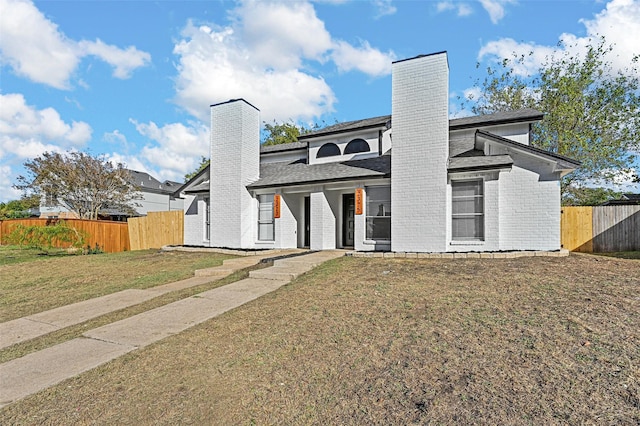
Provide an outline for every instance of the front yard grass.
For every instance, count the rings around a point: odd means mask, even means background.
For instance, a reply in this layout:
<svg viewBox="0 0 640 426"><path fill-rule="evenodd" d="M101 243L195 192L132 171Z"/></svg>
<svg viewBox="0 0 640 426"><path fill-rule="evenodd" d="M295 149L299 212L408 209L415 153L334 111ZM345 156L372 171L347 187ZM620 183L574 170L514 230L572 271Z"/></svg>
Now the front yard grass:
<svg viewBox="0 0 640 426"><path fill-rule="evenodd" d="M221 265L223 260L232 256L210 253L163 252L156 250L135 251L111 254L42 256L33 250L22 250L0 245L0 323L13 319L126 289L143 289L193 276L194 270Z"/></svg>
<svg viewBox="0 0 640 426"><path fill-rule="evenodd" d="M0 413L0 424L340 424L344 425L479 424L640 424L640 261L588 255L572 255L567 258L549 258L425 260L343 258L326 263L275 292L182 333L135 352L4 408Z"/></svg>

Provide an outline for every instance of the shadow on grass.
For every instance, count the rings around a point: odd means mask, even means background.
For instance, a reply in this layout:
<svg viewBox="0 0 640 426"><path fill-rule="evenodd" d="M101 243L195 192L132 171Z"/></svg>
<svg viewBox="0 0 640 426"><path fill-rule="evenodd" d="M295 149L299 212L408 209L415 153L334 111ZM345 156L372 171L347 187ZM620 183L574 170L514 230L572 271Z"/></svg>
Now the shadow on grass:
<svg viewBox="0 0 640 426"><path fill-rule="evenodd" d="M624 259L640 259L640 251L624 251L626 252L622 252L600 253L594 253L595 255L611 257L619 258Z"/></svg>

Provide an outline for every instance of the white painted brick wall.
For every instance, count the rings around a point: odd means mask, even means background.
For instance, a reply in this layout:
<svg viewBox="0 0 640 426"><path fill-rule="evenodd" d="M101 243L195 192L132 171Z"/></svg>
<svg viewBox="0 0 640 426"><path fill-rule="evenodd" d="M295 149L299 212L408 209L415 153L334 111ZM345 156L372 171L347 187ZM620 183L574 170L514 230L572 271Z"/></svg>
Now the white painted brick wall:
<svg viewBox="0 0 640 426"><path fill-rule="evenodd" d="M336 217L328 199L322 188L310 193L311 213L311 226L310 235L311 233L310 249L315 250L336 249Z"/></svg>
<svg viewBox="0 0 640 426"><path fill-rule="evenodd" d="M206 210L203 200L199 197L192 195L186 195L184 199L185 212L184 221L184 245L202 246L204 243L204 217Z"/></svg>
<svg viewBox="0 0 640 426"><path fill-rule="evenodd" d="M540 164L535 164L531 162L525 168L514 165L510 173L501 173L500 186L500 250L560 250L560 186L559 182L550 171L538 173L526 169L540 170ZM521 159L519 164L524 165Z"/></svg>
<svg viewBox="0 0 640 426"><path fill-rule="evenodd" d="M447 53L440 53L394 63L392 79L392 119L393 137L392 172L392 251L411 252L446 252L447 242L447 172L449 120L448 113L449 92Z"/></svg>
<svg viewBox="0 0 640 426"><path fill-rule="evenodd" d="M210 186L212 203L211 214L212 237L211 245L215 247L242 248L254 247L257 234L256 209L256 202L245 187L259 178L259 140L260 118L258 110L243 100L234 100L221 104L211 106L211 181Z"/></svg>
<svg viewBox="0 0 640 426"><path fill-rule="evenodd" d="M295 197L284 194L280 194L281 202L281 216L279 219L275 219L275 246L278 248L297 248L297 221L293 209L298 207Z"/></svg>

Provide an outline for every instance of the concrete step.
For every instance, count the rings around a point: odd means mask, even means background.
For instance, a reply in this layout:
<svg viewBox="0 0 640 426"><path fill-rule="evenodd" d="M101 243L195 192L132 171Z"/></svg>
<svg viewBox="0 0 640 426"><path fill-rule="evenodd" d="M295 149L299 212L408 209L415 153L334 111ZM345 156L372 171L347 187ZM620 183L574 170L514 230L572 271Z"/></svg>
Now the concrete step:
<svg viewBox="0 0 640 426"><path fill-rule="evenodd" d="M201 277L205 276L210 277L218 277L220 278L225 277L235 272L237 269L228 268L220 267L214 267L212 268L208 268L197 270L193 273L197 277Z"/></svg>
<svg viewBox="0 0 640 426"><path fill-rule="evenodd" d="M268 268L260 270L252 271L248 274L250 278L258 279L279 280L277 281L286 280L292 280L306 272L307 271L295 271L290 269L280 268Z"/></svg>

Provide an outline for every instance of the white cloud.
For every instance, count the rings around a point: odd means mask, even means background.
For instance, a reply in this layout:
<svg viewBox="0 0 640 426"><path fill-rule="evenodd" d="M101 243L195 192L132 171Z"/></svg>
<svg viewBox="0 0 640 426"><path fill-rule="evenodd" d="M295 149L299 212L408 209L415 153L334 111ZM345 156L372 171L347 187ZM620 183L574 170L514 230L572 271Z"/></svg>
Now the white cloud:
<svg viewBox="0 0 640 426"><path fill-rule="evenodd" d="M140 134L151 140L151 143L146 144L137 156L128 156L130 161L126 161L130 168L151 172L147 167L141 168L143 164L151 164L159 168L151 174L161 176L161 178L182 181L185 174L191 172L196 169L202 156L209 157L209 128L200 123L192 122L187 126L181 123L172 123L159 127L155 122L141 123L131 120Z"/></svg>
<svg viewBox="0 0 640 426"><path fill-rule="evenodd" d="M640 184L634 182L633 180L636 174L640 173L640 169L632 167L627 170L603 170L602 175L612 175L612 180L608 182L596 179L586 181L584 186L591 187L602 187L624 193L629 192L633 193L640 192Z"/></svg>
<svg viewBox="0 0 640 426"><path fill-rule="evenodd" d="M124 50L105 44L101 41L75 41L68 38L57 26L40 12L30 0L0 0L0 61L10 66L16 74L37 82L61 89L67 89L71 86L69 82L82 58L89 55L93 55L105 61L114 67L114 76L118 78L128 78L133 69L149 64L150 55L131 47Z"/></svg>
<svg viewBox="0 0 640 426"><path fill-rule="evenodd" d="M73 121L69 124L63 121L58 112L52 108L39 109L27 104L22 94L0 94L0 151L0 162L2 166L0 184L0 201L16 198L20 194L10 189L18 173L17 169L27 160L32 159L46 152L60 152L82 148L91 138L92 128L86 123Z"/></svg>
<svg viewBox="0 0 640 426"><path fill-rule="evenodd" d="M0 152L8 153L21 158L29 158L34 157L47 150L78 148L87 143L91 138L92 129L87 123L74 121L70 124L64 122L57 111L52 108L46 108L39 110L27 104L22 94L0 94L0 133Z"/></svg>
<svg viewBox="0 0 640 426"><path fill-rule="evenodd" d="M614 54L610 59L616 68L623 69L629 65L634 55L640 55L640 1L634 0L614 0L609 2L603 11L590 20L585 19L580 21L586 26L587 34L592 37L596 37L600 35L605 37L607 42L614 45Z"/></svg>
<svg viewBox="0 0 640 426"><path fill-rule="evenodd" d="M473 13L473 9L466 3L460 2L446 1L442 1L437 3L436 8L437 12L454 11L456 12L457 16L463 17L471 15Z"/></svg>
<svg viewBox="0 0 640 426"><path fill-rule="evenodd" d="M130 77L132 72L137 68L145 66L151 61L151 57L149 53L137 50L134 46L130 46L125 49L121 49L115 46L106 44L99 39L94 42L81 40L78 44L82 53L86 55L93 55L110 64L114 69L113 74L115 78L126 79Z"/></svg>
<svg viewBox="0 0 640 426"><path fill-rule="evenodd" d="M391 15L395 14L397 12L397 8L392 4L392 0L374 0L373 4L377 10L375 18L378 19L384 16Z"/></svg>
<svg viewBox="0 0 640 426"><path fill-rule="evenodd" d="M280 3L247 1L231 12L231 23L225 27L188 23L174 49L174 53L179 56L178 74L175 80L177 104L202 121L207 121L209 114L208 105L236 98L244 98L260 109L262 121L310 120L332 111L336 100L333 91L321 76L311 71L314 66L327 64L331 59L343 71L354 70L377 76L388 73L394 56L390 53L383 53L363 42L360 47L354 47L343 41L333 40L309 2L284 2ZM368 63L348 61L343 52L349 50Z"/></svg>
<svg viewBox="0 0 640 426"><path fill-rule="evenodd" d="M514 56L523 58L522 63L516 62L513 63L515 75L525 76L536 72L548 56L552 55L557 51L556 47L543 46L530 43L520 43L510 38L505 38L500 40L490 42L481 48L478 55L478 59L482 60L486 57L493 58L495 62L499 62L503 58L513 59Z"/></svg>
<svg viewBox="0 0 640 426"><path fill-rule="evenodd" d="M15 183L12 180L12 171L10 166L0 165L0 202L5 202L11 200L19 199L21 196L21 191L14 189L12 185Z"/></svg>
<svg viewBox="0 0 640 426"><path fill-rule="evenodd" d="M380 76L389 74L391 71L391 64L395 57L393 52L384 53L371 47L368 42L364 41L360 47L355 47L350 44L343 41L338 41L335 45L332 54L332 58L340 71L345 71L358 70L372 76Z"/></svg>
<svg viewBox="0 0 640 426"><path fill-rule="evenodd" d="M247 1L233 12L238 20L238 32L247 49L250 53L251 61L265 67L277 69L288 69L301 67L302 58L321 60L325 52L331 48L331 37L325 28L324 24L315 14L312 4L301 2L280 3Z"/></svg>
<svg viewBox="0 0 640 426"><path fill-rule="evenodd" d="M592 19L584 19L580 21L585 25L586 35L582 37L567 33L562 34L558 37L572 56L579 56L583 54L587 47L593 40L603 36L608 44L612 44L614 48L607 58L616 70L623 70L630 66L633 56L640 54L640 45L635 37L629 35L640 34L640 2L633 0L611 0L605 8ZM478 56L479 61L488 58L496 63L505 58L512 58L514 52L518 55L523 55L527 58L524 64L516 68L516 72L522 76L534 72L550 57L564 53L555 46L545 46L532 43L520 43L508 38L489 42L480 49Z"/></svg>
<svg viewBox="0 0 640 426"><path fill-rule="evenodd" d="M505 5L517 3L515 0L479 0L482 6L486 11L488 13L492 23L497 24L505 15Z"/></svg>

